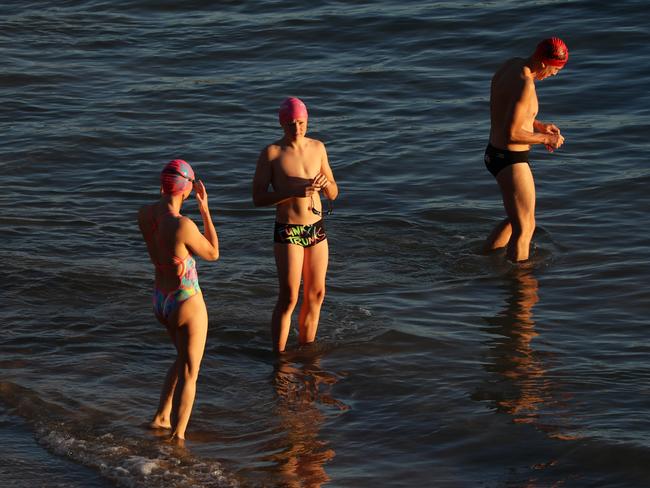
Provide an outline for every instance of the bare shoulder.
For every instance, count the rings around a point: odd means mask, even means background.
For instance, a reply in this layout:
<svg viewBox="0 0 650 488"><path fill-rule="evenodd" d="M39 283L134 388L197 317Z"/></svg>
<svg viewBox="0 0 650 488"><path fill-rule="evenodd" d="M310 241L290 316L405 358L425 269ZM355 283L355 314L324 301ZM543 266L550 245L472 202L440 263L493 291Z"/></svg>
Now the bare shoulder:
<svg viewBox="0 0 650 488"><path fill-rule="evenodd" d="M315 139L309 138L307 139L309 146L310 150L316 151L320 152L325 151L325 145L322 141Z"/></svg>
<svg viewBox="0 0 650 488"><path fill-rule="evenodd" d="M188 217L184 216L180 216L179 221L179 229L182 230L189 228L193 228L197 226L196 225L192 219Z"/></svg>
<svg viewBox="0 0 650 488"><path fill-rule="evenodd" d="M275 159L280 155L282 148L278 140L270 144L263 148L260 155L260 159L264 159L267 161L271 161Z"/></svg>
<svg viewBox="0 0 650 488"><path fill-rule="evenodd" d="M528 68L521 69L522 91L525 93L535 92L535 82L533 76Z"/></svg>
<svg viewBox="0 0 650 488"><path fill-rule="evenodd" d="M494 74L492 80L496 81L500 79L504 76L508 77L508 75L512 70L514 66L518 65L518 58L510 58L502 63L497 69Z"/></svg>
<svg viewBox="0 0 650 488"><path fill-rule="evenodd" d="M190 235L198 229L198 228L194 221L190 218L185 216L181 216L178 220L178 226L176 230L177 234L176 233L177 237Z"/></svg>
<svg viewBox="0 0 650 488"><path fill-rule="evenodd" d="M504 62L494 74L492 81L505 86L515 83L522 79L525 68L525 60L522 58L511 58Z"/></svg>

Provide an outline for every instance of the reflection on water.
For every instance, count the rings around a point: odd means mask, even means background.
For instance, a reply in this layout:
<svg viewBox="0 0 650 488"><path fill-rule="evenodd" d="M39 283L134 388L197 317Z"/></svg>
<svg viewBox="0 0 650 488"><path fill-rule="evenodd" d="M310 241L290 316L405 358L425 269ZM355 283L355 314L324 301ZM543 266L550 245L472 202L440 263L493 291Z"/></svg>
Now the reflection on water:
<svg viewBox="0 0 650 488"><path fill-rule="evenodd" d="M503 383L504 388L499 396L495 398L497 409L513 415L518 422L530 422L536 418L538 408L549 394L550 386L546 381L543 363L533 349L531 342L537 335L533 314L533 307L539 301L538 292L538 282L531 271L517 270L513 273L513 279L509 284L509 295L506 300L506 307L493 318L487 319L491 326L491 333L497 335L490 347L490 361L487 366L488 371L497 373L508 382Z"/></svg>
<svg viewBox="0 0 650 488"><path fill-rule="evenodd" d="M497 411L506 413L512 416L515 423L530 423L551 437L567 440L576 438L574 436L560 433L561 424L565 424L566 419L560 420L563 409L557 393L558 387L547 373L548 353L537 351L534 347L534 339L538 336L534 315L534 307L539 301L539 283L534 274L535 270L519 268L513 270L507 277L505 306L495 317L485 318L490 326L485 330L491 334L488 356L485 366L490 373L496 373L496 377L480 396L493 402Z"/></svg>
<svg viewBox="0 0 650 488"><path fill-rule="evenodd" d="M284 357L277 362L273 380L277 396L276 413L286 434L273 447L274 454L264 459L272 462L274 466L273 470L281 482L281 486L317 488L330 480L324 466L335 456L335 451L329 447L329 443L319 435L329 409L333 408L339 413L348 409L345 405L331 396L331 388L338 380L337 375L323 370L320 364L322 355L311 355Z"/></svg>

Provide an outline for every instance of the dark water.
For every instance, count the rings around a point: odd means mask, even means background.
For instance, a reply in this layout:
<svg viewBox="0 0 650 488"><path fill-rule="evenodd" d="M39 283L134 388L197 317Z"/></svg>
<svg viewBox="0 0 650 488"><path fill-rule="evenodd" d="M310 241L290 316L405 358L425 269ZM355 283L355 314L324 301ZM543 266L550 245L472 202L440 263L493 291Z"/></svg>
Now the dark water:
<svg viewBox="0 0 650 488"><path fill-rule="evenodd" d="M0 479L2 486L335 486L339 487L412 486L590 486L637 487L650 485L650 373L647 337L650 269L649 228L650 30L645 1L361 2L193 2L127 1L11 2L0 7L2 130L0 137L0 226L4 282L0 294ZM288 94L302 97L310 109L310 135L324 141L342 193L328 222L331 262L317 349L275 366L270 351L269 321L277 290L271 242L273 209L253 209L249 187L259 149L278 136L276 108ZM207 185L223 254L218 263L199 263L199 275L210 315L210 332L186 449L170 446L141 426L151 417L172 349L149 307L152 270L134 220L137 207L156 198L158 171L167 160L178 157L188 160ZM488 131L488 91L491 74L506 57L530 54L538 40L553 34L565 38L572 56L561 75L538 84L540 119L558 124L567 144L552 156L537 148L532 154L538 194L538 223L532 269L516 271L499 256L480 256L481 243L503 214L497 187L481 162ZM184 211L197 220L195 202Z"/></svg>

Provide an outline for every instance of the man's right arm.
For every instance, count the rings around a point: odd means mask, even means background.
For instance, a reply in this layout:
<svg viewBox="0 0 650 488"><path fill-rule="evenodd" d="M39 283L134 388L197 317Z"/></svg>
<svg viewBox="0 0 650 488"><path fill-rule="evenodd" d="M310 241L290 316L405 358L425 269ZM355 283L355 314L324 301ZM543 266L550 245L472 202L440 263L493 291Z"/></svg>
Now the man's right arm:
<svg viewBox="0 0 650 488"><path fill-rule="evenodd" d="M255 206L270 206L279 204L289 200L295 196L288 192L268 191L271 184L271 166L269 154L270 150L268 147L261 152L257 162L256 170L254 175L252 193L253 202Z"/></svg>

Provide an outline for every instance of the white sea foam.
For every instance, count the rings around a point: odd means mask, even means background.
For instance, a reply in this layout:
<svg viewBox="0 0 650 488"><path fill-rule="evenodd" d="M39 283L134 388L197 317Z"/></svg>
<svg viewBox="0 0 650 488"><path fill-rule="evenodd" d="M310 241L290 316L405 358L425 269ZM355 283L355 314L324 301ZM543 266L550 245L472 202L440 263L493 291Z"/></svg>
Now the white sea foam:
<svg viewBox="0 0 650 488"><path fill-rule="evenodd" d="M228 488L239 487L239 482L225 471L217 461L203 460L194 457L185 450L180 451L173 446L161 444L156 442L131 441L107 434L94 438L83 438L78 434L74 434L61 426L38 426L37 436L41 445L58 455L64 456L74 461L100 471L103 476L112 480L120 487L135 488L154 486L176 487L195 486L219 488Z"/></svg>

